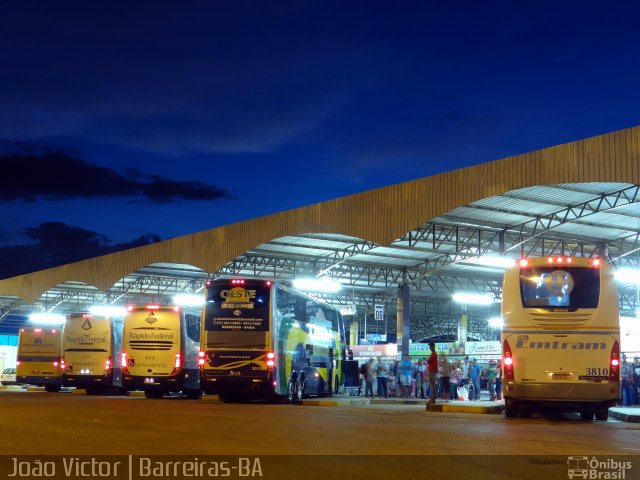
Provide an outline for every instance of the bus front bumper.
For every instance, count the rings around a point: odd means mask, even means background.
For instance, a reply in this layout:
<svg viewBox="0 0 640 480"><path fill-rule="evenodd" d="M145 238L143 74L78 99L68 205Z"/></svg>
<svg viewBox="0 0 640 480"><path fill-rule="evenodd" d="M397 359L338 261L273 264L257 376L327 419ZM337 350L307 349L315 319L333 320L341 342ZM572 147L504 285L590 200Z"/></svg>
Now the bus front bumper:
<svg viewBox="0 0 640 480"><path fill-rule="evenodd" d="M113 375L63 375L62 380L62 385L66 387L70 387L83 388L95 386L103 386L107 387L112 385L113 381Z"/></svg>
<svg viewBox="0 0 640 480"><path fill-rule="evenodd" d="M16 385L61 385L61 376L16 376Z"/></svg>
<svg viewBox="0 0 640 480"><path fill-rule="evenodd" d="M261 377L222 375L213 375L203 374L201 377L201 387L205 392L214 394L227 392L250 393L256 393L269 392L273 391L273 385L269 377Z"/></svg>
<svg viewBox="0 0 640 480"><path fill-rule="evenodd" d="M138 389L149 390L179 391L182 387L181 377L177 375L171 376L155 376L147 377L131 376L123 375L123 387L127 390L134 390Z"/></svg>
<svg viewBox="0 0 640 480"><path fill-rule="evenodd" d="M513 399L540 403L576 405L584 403L606 403L615 404L620 398L620 382L593 383L582 383L578 384L564 383L515 383L511 382L506 384L503 390L504 397Z"/></svg>

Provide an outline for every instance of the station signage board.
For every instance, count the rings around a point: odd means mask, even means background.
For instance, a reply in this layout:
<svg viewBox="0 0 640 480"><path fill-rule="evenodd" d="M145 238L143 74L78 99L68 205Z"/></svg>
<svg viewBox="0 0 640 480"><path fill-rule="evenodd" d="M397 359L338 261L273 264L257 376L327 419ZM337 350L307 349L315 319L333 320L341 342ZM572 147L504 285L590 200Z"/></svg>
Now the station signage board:
<svg viewBox="0 0 640 480"><path fill-rule="evenodd" d="M383 345L364 345L352 346L351 349L353 353L353 360L386 357L396 357L397 353L397 344L385 344Z"/></svg>

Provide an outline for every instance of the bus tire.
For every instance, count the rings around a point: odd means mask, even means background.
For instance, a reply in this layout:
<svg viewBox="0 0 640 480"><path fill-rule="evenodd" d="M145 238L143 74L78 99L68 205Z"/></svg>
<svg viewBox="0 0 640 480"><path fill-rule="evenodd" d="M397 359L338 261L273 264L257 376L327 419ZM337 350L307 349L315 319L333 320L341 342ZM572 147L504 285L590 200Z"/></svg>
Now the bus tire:
<svg viewBox="0 0 640 480"><path fill-rule="evenodd" d="M517 416L518 412L518 403L510 399L506 399L505 404L505 414L507 418L513 418Z"/></svg>
<svg viewBox="0 0 640 480"><path fill-rule="evenodd" d="M296 383L296 394L297 398L301 400L304 396L304 392L306 384L306 380L304 376L301 375Z"/></svg>
<svg viewBox="0 0 640 480"><path fill-rule="evenodd" d="M151 399L159 399L163 397L163 392L159 390L145 390L144 393L146 398Z"/></svg>
<svg viewBox="0 0 640 480"><path fill-rule="evenodd" d="M593 420L594 416L594 410L590 408L584 408L580 410L580 416L582 420L589 421Z"/></svg>
<svg viewBox="0 0 640 480"><path fill-rule="evenodd" d="M297 381L296 377L292 376L289 381L288 383L287 390L287 399L289 403L293 403L298 399L297 396L297 390L296 385Z"/></svg>
<svg viewBox="0 0 640 480"><path fill-rule="evenodd" d="M283 403L283 402L286 398L285 396L279 395L275 393L271 393L266 396L266 399L267 403L272 404L276 404Z"/></svg>
<svg viewBox="0 0 640 480"><path fill-rule="evenodd" d="M87 387L85 390L87 395L99 395L103 393L103 391L101 387Z"/></svg>
<svg viewBox="0 0 640 480"><path fill-rule="evenodd" d="M45 391L55 393L60 391L61 389L61 385L45 385Z"/></svg>
<svg viewBox="0 0 640 480"><path fill-rule="evenodd" d="M518 415L522 418L530 418L532 413L532 407L530 403L526 402L521 402L518 407Z"/></svg>
<svg viewBox="0 0 640 480"><path fill-rule="evenodd" d="M200 391L189 391L185 392L188 399L195 400L200 400L202 397L202 392Z"/></svg>
<svg viewBox="0 0 640 480"><path fill-rule="evenodd" d="M604 421L608 420L609 414L609 408L606 406L602 407L599 407L595 409L595 416L596 420Z"/></svg>

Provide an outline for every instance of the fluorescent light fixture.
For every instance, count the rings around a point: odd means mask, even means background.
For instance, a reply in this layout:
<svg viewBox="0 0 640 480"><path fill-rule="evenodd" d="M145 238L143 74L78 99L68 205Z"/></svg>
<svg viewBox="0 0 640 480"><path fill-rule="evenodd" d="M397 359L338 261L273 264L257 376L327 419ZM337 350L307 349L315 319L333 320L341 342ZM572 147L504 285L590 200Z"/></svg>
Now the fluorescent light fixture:
<svg viewBox="0 0 640 480"><path fill-rule="evenodd" d="M29 316L29 321L36 324L41 325L60 325L64 323L66 319L65 315L60 314L46 313L34 313Z"/></svg>
<svg viewBox="0 0 640 480"><path fill-rule="evenodd" d="M185 307L198 307L204 305L204 295L180 294L173 297L173 301L175 305Z"/></svg>
<svg viewBox="0 0 640 480"><path fill-rule="evenodd" d="M470 305L490 305L495 303L495 298L492 296L467 293L456 293L451 296L455 302Z"/></svg>
<svg viewBox="0 0 640 480"><path fill-rule="evenodd" d="M500 256L494 256L488 255L486 256L482 256L465 259L463 262L468 263L489 267L506 269L511 267L515 265L515 260L511 258Z"/></svg>
<svg viewBox="0 0 640 480"><path fill-rule="evenodd" d="M355 315L356 313L356 306L352 304L348 305L340 306L339 310L341 315L346 316Z"/></svg>
<svg viewBox="0 0 640 480"><path fill-rule="evenodd" d="M623 268L616 270L614 275L616 280L622 283L634 285L640 285L640 271L638 270L627 268Z"/></svg>
<svg viewBox="0 0 640 480"><path fill-rule="evenodd" d="M294 288L304 291L319 292L333 293L337 292L342 288L341 284L334 282L329 279L325 278L315 279L304 278L300 278L293 281Z"/></svg>
<svg viewBox="0 0 640 480"><path fill-rule="evenodd" d="M503 327L504 323L503 319L500 317L493 317L488 320L488 323L490 327L497 329L499 329Z"/></svg>
<svg viewBox="0 0 640 480"><path fill-rule="evenodd" d="M104 305L95 305L90 307L89 311L92 315L108 317L124 317L127 313L127 308L122 306Z"/></svg>

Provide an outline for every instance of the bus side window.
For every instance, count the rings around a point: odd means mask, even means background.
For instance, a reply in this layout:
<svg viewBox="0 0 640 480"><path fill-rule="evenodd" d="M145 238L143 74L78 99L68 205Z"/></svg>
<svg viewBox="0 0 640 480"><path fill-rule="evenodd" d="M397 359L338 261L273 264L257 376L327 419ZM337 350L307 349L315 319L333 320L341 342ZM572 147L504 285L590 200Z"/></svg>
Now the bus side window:
<svg viewBox="0 0 640 480"><path fill-rule="evenodd" d="M295 309L294 314L296 320L306 323L308 319L307 314L307 299L303 297L296 297Z"/></svg>
<svg viewBox="0 0 640 480"><path fill-rule="evenodd" d="M200 317L195 315L185 314L186 330L187 335L192 341L196 342L200 342Z"/></svg>
<svg viewBox="0 0 640 480"><path fill-rule="evenodd" d="M276 293L276 301L277 307L279 314L285 317L293 317L295 308L295 297L285 290L279 286L278 287Z"/></svg>
<svg viewBox="0 0 640 480"><path fill-rule="evenodd" d="M331 328L335 331L339 331L338 316L337 312L336 311L329 308L323 306L322 309L324 313L325 319L329 321L331 324Z"/></svg>
<svg viewBox="0 0 640 480"><path fill-rule="evenodd" d="M308 365L311 366L311 359L314 351L313 346L314 345L308 344L306 346L305 344L306 354L306 360Z"/></svg>

